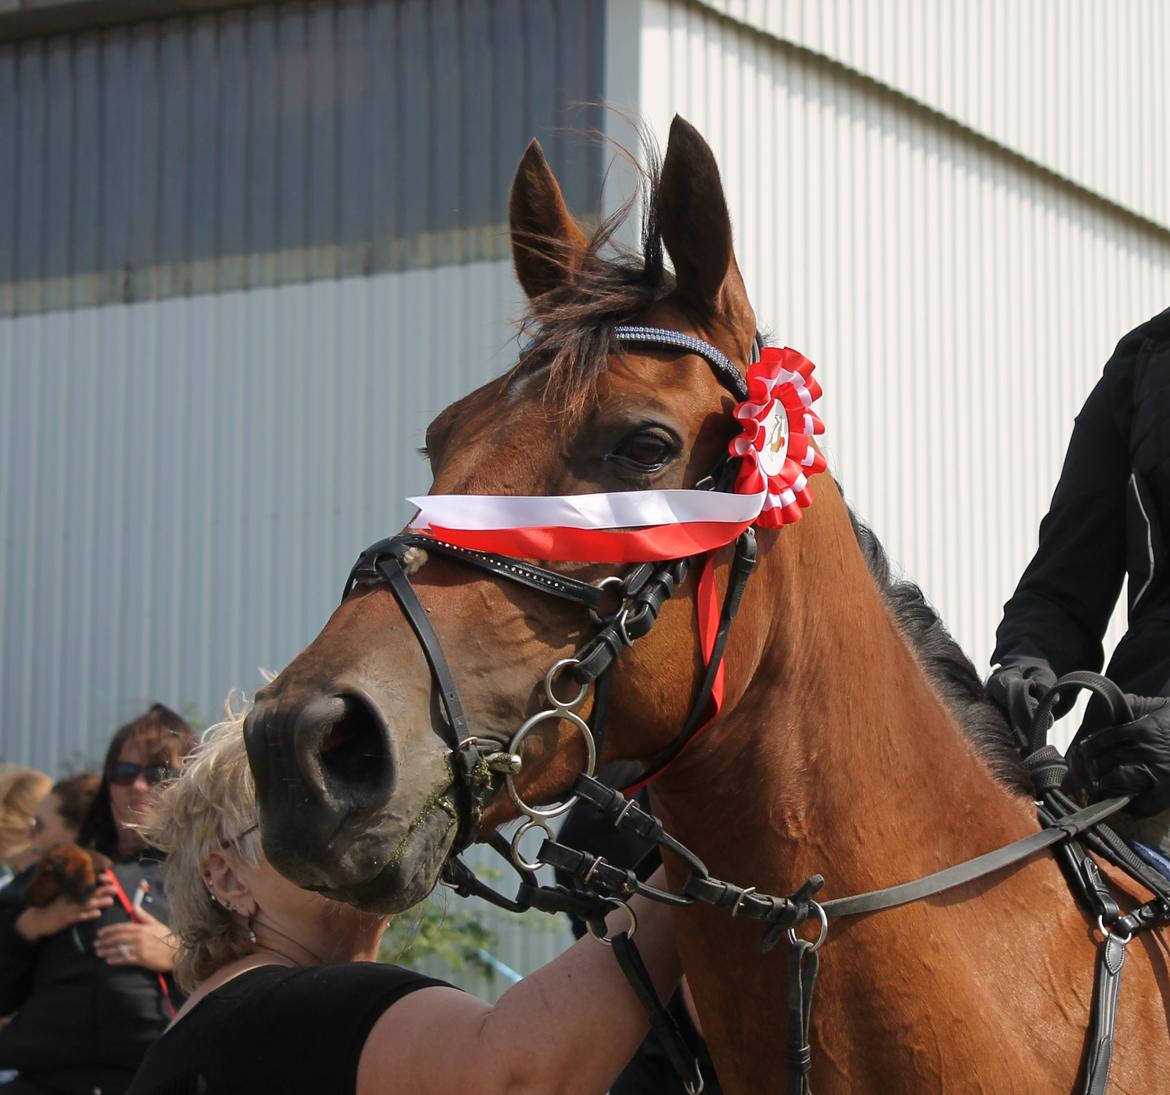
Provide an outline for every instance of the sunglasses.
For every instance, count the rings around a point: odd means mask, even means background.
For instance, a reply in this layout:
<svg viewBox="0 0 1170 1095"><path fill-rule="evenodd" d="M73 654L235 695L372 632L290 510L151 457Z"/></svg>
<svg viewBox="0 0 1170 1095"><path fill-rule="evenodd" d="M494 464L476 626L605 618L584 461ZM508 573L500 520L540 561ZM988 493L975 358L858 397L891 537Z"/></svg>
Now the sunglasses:
<svg viewBox="0 0 1170 1095"><path fill-rule="evenodd" d="M125 761L117 761L110 765L107 771L107 777L110 783L120 786L131 786L141 774L149 785L153 785L177 775L177 770L166 764L159 763L141 764Z"/></svg>

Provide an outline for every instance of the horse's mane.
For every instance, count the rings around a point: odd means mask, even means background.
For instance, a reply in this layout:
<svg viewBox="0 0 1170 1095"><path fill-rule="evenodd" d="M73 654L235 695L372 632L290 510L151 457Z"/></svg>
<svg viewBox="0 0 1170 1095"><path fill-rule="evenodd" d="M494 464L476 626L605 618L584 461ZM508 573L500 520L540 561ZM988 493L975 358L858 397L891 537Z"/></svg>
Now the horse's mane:
<svg viewBox="0 0 1170 1095"><path fill-rule="evenodd" d="M854 532L869 570L896 622L943 701L964 730L997 779L1012 791L1030 794L1031 786L1008 722L999 708L985 697L982 681L973 664L950 634L936 611L928 602L919 585L893 576L889 559L877 536L847 507Z"/></svg>
<svg viewBox="0 0 1170 1095"><path fill-rule="evenodd" d="M659 228L660 158L651 138L643 133L646 166L626 155L639 174L642 198L641 248L635 251L616 246L615 235L631 216L636 203L632 198L596 229L583 252L552 237L529 236L517 242L539 249L543 257L558 262L564 273L561 285L531 300L522 323L522 334L531 338L506 383L547 367L544 390L546 405L565 414L579 410L594 397L598 377L617 348L613 328L636 319L672 291L676 282L664 265L664 246ZM1008 723L997 707L985 699L979 674L915 583L893 577L888 556L874 533L849 509L850 520L868 567L898 625L937 691L998 779L1009 789L1028 792L1030 785Z"/></svg>

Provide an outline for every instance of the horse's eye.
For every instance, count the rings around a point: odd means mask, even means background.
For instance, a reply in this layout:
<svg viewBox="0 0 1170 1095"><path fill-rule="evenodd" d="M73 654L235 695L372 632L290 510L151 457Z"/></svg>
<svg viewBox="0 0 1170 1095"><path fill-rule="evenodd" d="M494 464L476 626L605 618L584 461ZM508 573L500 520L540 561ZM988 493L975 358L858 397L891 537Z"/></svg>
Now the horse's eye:
<svg viewBox="0 0 1170 1095"><path fill-rule="evenodd" d="M663 467L675 454L677 446L672 438L662 430L641 430L623 440L608 458L636 471L654 471Z"/></svg>

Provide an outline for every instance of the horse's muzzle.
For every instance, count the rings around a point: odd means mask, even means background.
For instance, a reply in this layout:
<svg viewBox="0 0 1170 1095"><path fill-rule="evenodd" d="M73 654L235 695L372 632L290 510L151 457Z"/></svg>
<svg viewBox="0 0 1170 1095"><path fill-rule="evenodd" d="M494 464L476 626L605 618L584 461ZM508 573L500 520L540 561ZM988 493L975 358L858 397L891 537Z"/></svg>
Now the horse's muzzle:
<svg viewBox="0 0 1170 1095"><path fill-rule="evenodd" d="M244 722L245 742L255 781L264 849L273 865L301 885L329 885L336 881L332 867L344 854L345 833L353 822L366 821L386 805L395 789L395 767L389 729L376 706L358 692L337 691L260 700Z"/></svg>

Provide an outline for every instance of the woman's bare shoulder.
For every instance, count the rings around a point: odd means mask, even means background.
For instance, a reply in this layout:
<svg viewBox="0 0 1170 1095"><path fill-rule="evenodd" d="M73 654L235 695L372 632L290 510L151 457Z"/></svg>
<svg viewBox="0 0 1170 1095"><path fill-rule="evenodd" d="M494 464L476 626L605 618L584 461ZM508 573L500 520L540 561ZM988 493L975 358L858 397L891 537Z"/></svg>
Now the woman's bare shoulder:
<svg viewBox="0 0 1170 1095"><path fill-rule="evenodd" d="M371 1029L359 1061L356 1095L387 1095L391 1092L449 1092L460 1089L488 1093L496 1089L492 1077L484 1074L483 1040L485 1023L492 1010L490 1005L470 994L448 986L432 985L415 990L391 1005Z"/></svg>

